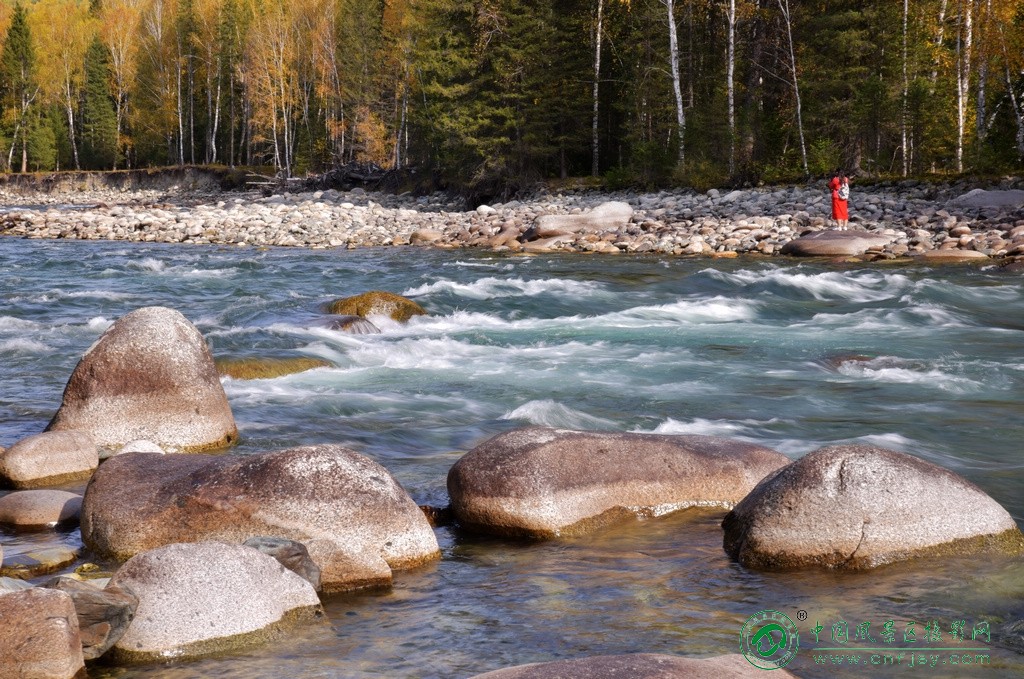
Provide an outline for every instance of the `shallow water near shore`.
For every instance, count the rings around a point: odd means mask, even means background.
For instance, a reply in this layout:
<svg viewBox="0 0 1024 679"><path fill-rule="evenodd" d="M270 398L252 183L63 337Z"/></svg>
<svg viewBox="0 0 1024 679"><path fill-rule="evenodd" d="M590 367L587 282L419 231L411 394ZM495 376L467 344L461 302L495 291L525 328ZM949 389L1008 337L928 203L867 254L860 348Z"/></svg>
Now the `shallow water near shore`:
<svg viewBox="0 0 1024 679"><path fill-rule="evenodd" d="M60 403L61 392L78 359L115 318L143 305L176 307L198 326L217 357L310 356L326 359L335 367L269 380L224 382L242 440L229 454L250 454L306 443L338 442L367 454L391 470L419 504L444 505L446 471L460 455L491 435L528 423L585 429L724 435L769 445L795 458L830 442L863 442L913 453L968 477L1005 506L1019 523L1024 519L1024 464L1019 443L1024 412L1024 279L994 268L837 265L781 261L579 256L521 257L420 249L322 250L230 248L0 239L0 447L42 430ZM392 591L333 596L325 601L330 626L298 630L280 642L250 652L180 665L92 669L93 677L461 677L514 664L610 653L655 652L702 656L737 652L740 626L759 609L776 609L799 621L801 652L790 667L797 676L837 676L836 666L816 665L810 649L826 646L833 622L871 622L874 637L885 621L938 621L947 632L953 620L992 626L991 667L971 668L982 677L1024 674L1024 658L1009 648L997 629L1024 616L1024 564L986 557L914 562L861 574L749 572L730 562L721 549L721 513L685 512L616 526L582 538L531 544L491 540L438 529L444 559L431 567L399 575ZM401 326L381 319L382 335L353 336L324 328L323 302L371 289L384 289L414 298L432 314ZM7 555L56 541L78 544L77 532L56 534L0 534ZM921 512L949 512L934 498L919 498ZM929 676L964 676L940 659ZM817 621L826 628L817 645L809 628ZM890 665L878 673L920 672Z"/></svg>

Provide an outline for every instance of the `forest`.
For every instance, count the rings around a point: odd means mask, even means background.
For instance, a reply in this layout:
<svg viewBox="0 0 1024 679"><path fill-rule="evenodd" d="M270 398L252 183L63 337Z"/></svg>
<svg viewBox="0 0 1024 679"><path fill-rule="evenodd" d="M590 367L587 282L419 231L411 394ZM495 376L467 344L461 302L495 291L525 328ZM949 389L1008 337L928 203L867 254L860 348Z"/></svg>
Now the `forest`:
<svg viewBox="0 0 1024 679"><path fill-rule="evenodd" d="M704 186L782 181L820 175L840 166L858 175L885 177L1016 172L1024 159L1024 0L1007 0L313 0L0 0L0 164L6 172L133 168L188 164L258 167L285 177L303 176L351 163L371 163L383 168L416 168L445 186L480 191L511 190L551 178L596 176L605 186Z"/></svg>

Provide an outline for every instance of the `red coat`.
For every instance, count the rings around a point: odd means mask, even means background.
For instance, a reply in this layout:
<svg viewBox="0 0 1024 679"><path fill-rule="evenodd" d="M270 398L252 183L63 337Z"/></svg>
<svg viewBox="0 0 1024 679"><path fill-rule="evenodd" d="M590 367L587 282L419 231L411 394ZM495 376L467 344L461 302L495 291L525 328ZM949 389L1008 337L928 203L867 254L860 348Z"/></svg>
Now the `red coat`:
<svg viewBox="0 0 1024 679"><path fill-rule="evenodd" d="M833 177L828 185L831 190L832 219L839 220L848 220L848 200L844 200L839 198L840 181L838 177Z"/></svg>

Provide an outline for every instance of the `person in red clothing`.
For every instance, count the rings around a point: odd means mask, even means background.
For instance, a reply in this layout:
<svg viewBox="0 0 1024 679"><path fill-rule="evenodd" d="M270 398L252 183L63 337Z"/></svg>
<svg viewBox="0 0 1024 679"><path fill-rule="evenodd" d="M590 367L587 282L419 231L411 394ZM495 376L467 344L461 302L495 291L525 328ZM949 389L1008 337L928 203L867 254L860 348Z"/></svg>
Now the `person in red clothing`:
<svg viewBox="0 0 1024 679"><path fill-rule="evenodd" d="M834 174L829 183L829 187L831 191L832 219L836 221L838 230L846 230L848 227L848 209L849 187L848 179L843 172L837 170Z"/></svg>

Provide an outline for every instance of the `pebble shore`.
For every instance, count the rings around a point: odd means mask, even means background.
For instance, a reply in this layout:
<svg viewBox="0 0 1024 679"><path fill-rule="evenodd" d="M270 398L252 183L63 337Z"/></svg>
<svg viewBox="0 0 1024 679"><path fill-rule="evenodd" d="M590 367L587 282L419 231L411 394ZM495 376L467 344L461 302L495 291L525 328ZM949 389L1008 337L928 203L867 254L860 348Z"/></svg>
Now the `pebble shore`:
<svg viewBox="0 0 1024 679"><path fill-rule="evenodd" d="M525 199L468 209L445 193L419 197L352 190L264 195L252 192L196 193L185 191L98 191L59 195L0 192L0 196L0 234L25 238L106 240L202 244L331 248L421 245L445 248L478 248L508 252L549 252L640 253L729 257L739 254L776 255L786 243L808 232L831 228L829 194L821 182L809 185L698 193L688 190L651 193L586 191L557 193L543 191ZM972 190L964 183L940 184L906 181L854 188L850 202L851 228L890 238L889 244L869 249L866 259L890 259L937 250L973 250L995 258L1024 258L1024 193L1015 182L1004 182L990 191ZM635 211L628 225L603 232L582 232L531 241L529 230L540 215L582 214L607 201L627 202Z"/></svg>

